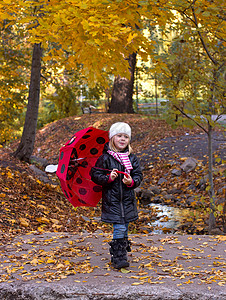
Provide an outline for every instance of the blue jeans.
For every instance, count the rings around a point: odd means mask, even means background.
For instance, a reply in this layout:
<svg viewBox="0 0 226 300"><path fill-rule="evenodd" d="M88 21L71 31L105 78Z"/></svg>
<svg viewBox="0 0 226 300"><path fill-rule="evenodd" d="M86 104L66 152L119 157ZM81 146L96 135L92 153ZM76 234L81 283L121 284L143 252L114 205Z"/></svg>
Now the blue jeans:
<svg viewBox="0 0 226 300"><path fill-rule="evenodd" d="M113 224L113 239L129 238L128 237L128 227L129 223L124 223L126 224Z"/></svg>

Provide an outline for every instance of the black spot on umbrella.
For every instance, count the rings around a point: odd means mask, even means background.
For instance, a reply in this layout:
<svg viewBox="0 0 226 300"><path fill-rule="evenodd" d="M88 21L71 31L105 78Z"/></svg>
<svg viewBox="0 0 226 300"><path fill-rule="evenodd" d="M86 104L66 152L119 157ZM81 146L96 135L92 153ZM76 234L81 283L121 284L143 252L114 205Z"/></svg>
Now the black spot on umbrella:
<svg viewBox="0 0 226 300"><path fill-rule="evenodd" d="M90 129L86 132L88 133L93 131L94 130Z"/></svg>
<svg viewBox="0 0 226 300"><path fill-rule="evenodd" d="M94 192L101 192L102 191L102 187L100 186L94 186L93 189Z"/></svg>
<svg viewBox="0 0 226 300"><path fill-rule="evenodd" d="M81 178L77 178L76 181L77 184L81 184L83 182Z"/></svg>
<svg viewBox="0 0 226 300"><path fill-rule="evenodd" d="M84 188L80 188L79 191L79 192L81 195L85 195L87 192L88 191Z"/></svg>
<svg viewBox="0 0 226 300"><path fill-rule="evenodd" d="M81 165L83 168L87 168L88 164L87 161L83 161L81 164Z"/></svg>
<svg viewBox="0 0 226 300"><path fill-rule="evenodd" d="M88 204L86 202L81 199L78 199L79 202L83 204Z"/></svg>
<svg viewBox="0 0 226 300"><path fill-rule="evenodd" d="M83 145L80 145L79 149L82 151L86 149L86 145L85 144L81 144Z"/></svg>
<svg viewBox="0 0 226 300"><path fill-rule="evenodd" d="M60 158L62 161L64 154L63 150L60 155Z"/></svg>
<svg viewBox="0 0 226 300"><path fill-rule="evenodd" d="M92 155L96 155L98 152L99 151L95 148L92 148L90 151L90 152Z"/></svg>
<svg viewBox="0 0 226 300"><path fill-rule="evenodd" d="M74 196L69 192L71 198Z"/></svg>
<svg viewBox="0 0 226 300"><path fill-rule="evenodd" d="M69 198L69 197L66 190L64 190L64 192L67 198Z"/></svg>
<svg viewBox="0 0 226 300"><path fill-rule="evenodd" d="M89 135L85 135L81 138L86 139L87 139L91 136Z"/></svg>
<svg viewBox="0 0 226 300"><path fill-rule="evenodd" d="M73 178L73 177L78 169L78 167L74 166L69 166L68 168L67 175L66 179L69 180L72 178Z"/></svg>
<svg viewBox="0 0 226 300"><path fill-rule="evenodd" d="M71 189L70 185L67 185L68 189L70 189L72 192L72 187Z"/></svg>
<svg viewBox="0 0 226 300"><path fill-rule="evenodd" d="M61 167L61 174L63 174L65 170L65 165L64 163Z"/></svg>
<svg viewBox="0 0 226 300"><path fill-rule="evenodd" d="M106 141L105 140L103 137L98 137L96 140L97 143L100 144L105 144Z"/></svg>
<svg viewBox="0 0 226 300"><path fill-rule="evenodd" d="M73 177L75 173L76 172L73 172L69 170L67 171L66 180L70 180L72 177L73 179Z"/></svg>
<svg viewBox="0 0 226 300"><path fill-rule="evenodd" d="M77 150L74 148L72 151L70 159L71 162L71 160L76 158L77 160L78 157Z"/></svg>

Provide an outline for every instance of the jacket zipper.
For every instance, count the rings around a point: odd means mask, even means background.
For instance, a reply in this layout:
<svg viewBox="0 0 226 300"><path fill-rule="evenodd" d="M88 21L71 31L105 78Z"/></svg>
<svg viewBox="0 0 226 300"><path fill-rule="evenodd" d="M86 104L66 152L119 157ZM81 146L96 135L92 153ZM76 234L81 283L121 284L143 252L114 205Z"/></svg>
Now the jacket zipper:
<svg viewBox="0 0 226 300"><path fill-rule="evenodd" d="M122 177L120 173L120 202L122 214L122 218L124 218L125 217L123 203L123 195L122 186L122 182L121 177Z"/></svg>

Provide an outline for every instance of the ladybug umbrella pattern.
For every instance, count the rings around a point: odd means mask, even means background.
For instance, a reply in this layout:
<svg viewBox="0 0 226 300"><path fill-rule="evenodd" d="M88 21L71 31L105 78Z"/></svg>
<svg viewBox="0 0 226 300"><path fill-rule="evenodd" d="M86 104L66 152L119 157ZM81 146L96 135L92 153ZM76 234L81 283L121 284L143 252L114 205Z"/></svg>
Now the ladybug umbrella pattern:
<svg viewBox="0 0 226 300"><path fill-rule="evenodd" d="M97 129L92 127L88 127L75 133L71 139L60 149L59 161L56 173L60 181L62 190L65 196L74 207L83 206L96 206L102 196L101 191L102 191L101 186L96 185L91 179L90 173L91 169L95 164L97 159L102 153L105 143L108 142L108 132L103 130Z"/></svg>

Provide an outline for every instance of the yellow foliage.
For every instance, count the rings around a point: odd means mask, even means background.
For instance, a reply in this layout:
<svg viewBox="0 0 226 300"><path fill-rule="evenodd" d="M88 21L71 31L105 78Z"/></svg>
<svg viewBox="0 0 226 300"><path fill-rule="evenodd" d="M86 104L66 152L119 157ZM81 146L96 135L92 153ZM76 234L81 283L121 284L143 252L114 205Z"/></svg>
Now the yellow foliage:
<svg viewBox="0 0 226 300"><path fill-rule="evenodd" d="M71 1L52 0L52 1L43 0L40 4L37 14L30 14L30 8L34 5L37 9L37 1L31 1L27 2L17 0L15 1L9 1L9 5L3 9L1 18L3 14L8 14L15 23L26 24L30 35L30 41L38 43L42 41L42 46L47 48L48 42L53 42L61 46L59 50L51 49L44 60L53 59L60 63L69 60L70 62L68 67L74 67L72 61L83 65L83 73L91 83L98 82L105 83L103 72L124 76L130 76L128 69L128 62L126 59L132 52L141 52L142 56L146 53L150 52L150 44L148 38L143 35L142 27L141 16L148 18L152 16L153 23L157 21L166 22L167 19L163 17L160 7L153 5L155 1L149 1L141 3L140 1L111 1L89 0L82 1L77 0ZM149 5L155 6L155 13L150 14ZM69 54L66 59L62 53L65 49ZM31 26L38 22L39 26ZM172 15L168 10L167 15Z"/></svg>

